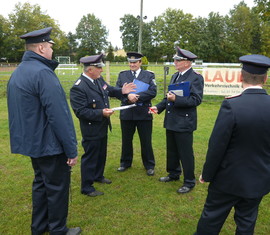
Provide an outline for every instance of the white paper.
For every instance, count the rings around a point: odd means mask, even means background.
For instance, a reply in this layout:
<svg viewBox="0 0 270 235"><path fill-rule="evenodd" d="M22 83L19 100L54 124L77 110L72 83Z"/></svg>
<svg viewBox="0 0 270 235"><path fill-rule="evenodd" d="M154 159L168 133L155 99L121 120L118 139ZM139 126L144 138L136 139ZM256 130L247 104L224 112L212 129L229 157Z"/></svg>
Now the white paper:
<svg viewBox="0 0 270 235"><path fill-rule="evenodd" d="M113 111L119 110L123 110L135 107L136 105L137 104L133 104L129 105L123 106L112 108Z"/></svg>
<svg viewBox="0 0 270 235"><path fill-rule="evenodd" d="M183 96L183 90L179 89L181 90L171 90L169 91L176 95L179 96Z"/></svg>

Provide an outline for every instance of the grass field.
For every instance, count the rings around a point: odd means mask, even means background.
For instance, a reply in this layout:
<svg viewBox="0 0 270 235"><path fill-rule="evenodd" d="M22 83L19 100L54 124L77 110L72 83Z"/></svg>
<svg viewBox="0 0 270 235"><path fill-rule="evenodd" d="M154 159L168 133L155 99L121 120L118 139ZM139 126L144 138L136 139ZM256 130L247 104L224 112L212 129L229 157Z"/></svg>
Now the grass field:
<svg viewBox="0 0 270 235"><path fill-rule="evenodd" d="M81 226L85 235L122 234L164 235L168 234L179 235L190 235L194 233L200 216L207 193L207 184L198 184L190 194L180 195L175 192L183 184L183 178L176 182L164 183L159 182L158 178L166 175L166 159L165 130L163 126L163 114L154 116L153 145L156 161L155 176L151 177L147 176L141 161L139 140L136 133L134 141L134 159L132 168L125 172L118 173L116 169L119 165L121 148L121 135L118 111L111 118L114 130L109 134L107 162L105 172L105 176L114 182L110 185L95 184L97 189L104 192L104 196L92 198L80 194L80 163L72 169L71 200L69 210L68 227ZM0 235L25 235L30 234L31 213L31 186L33 178L33 172L29 158L24 156L10 154L6 100L4 96L5 90L5 84L1 82L0 107L0 176L1 180L0 191ZM216 98L214 103L211 97L205 97L203 102L198 108L198 130L194 132L194 149L196 165L195 173L197 180L201 172L207 149L207 145L219 108L222 99ZM256 235L265 235L270 234L269 222L270 214L269 208L270 198L268 194L263 200L261 204L255 232ZM232 213L231 213L220 234L225 235L234 234L235 226ZM67 92L79 74L72 75L68 80L63 80L67 75L59 74L62 83ZM83 153L81 145L81 137L77 118L73 116L77 133L79 156ZM119 106L119 101L111 98L111 107ZM153 101L154 105L163 97L160 91L158 97ZM1 76L1 81L10 75ZM158 78L162 80L162 75ZM115 79L116 75L111 76Z"/></svg>
<svg viewBox="0 0 270 235"><path fill-rule="evenodd" d="M113 130L109 135L108 154L105 176L114 182L110 185L96 185L97 189L105 192L105 196L90 198L80 194L80 169L79 164L73 168L71 189L72 195L69 211L68 226L81 226L85 235L102 234L175 234L185 235L193 234L203 206L207 192L207 184L198 184L191 193L184 195L179 195L175 192L182 184L182 177L179 182L162 183L158 181L159 176L166 176L165 163L165 131L162 126L163 120L163 114L154 117L153 145L156 159L156 174L152 177L147 176L141 162L139 141L136 133L134 143L134 160L132 168L125 172L120 173L116 171L119 164L121 141L121 137L118 113L112 116ZM11 235L21 235L30 234L31 212L31 185L33 178L33 171L28 157L10 154L7 115L6 98L0 98L0 133L1 137L0 148L0 174L1 180L0 193L0 234ZM198 128L194 136L194 148L196 164L195 177L199 177L205 157L207 142L213 126L219 107L220 102L203 102L198 109ZM270 198L266 195L261 204L255 234L260 235L270 234L269 221L270 216L269 207ZM231 213L223 228L221 234L234 234L235 225ZM74 116L74 121L77 132L79 155L83 153L80 145L81 137L79 131L78 121ZM110 106L119 106L119 101L113 99Z"/></svg>

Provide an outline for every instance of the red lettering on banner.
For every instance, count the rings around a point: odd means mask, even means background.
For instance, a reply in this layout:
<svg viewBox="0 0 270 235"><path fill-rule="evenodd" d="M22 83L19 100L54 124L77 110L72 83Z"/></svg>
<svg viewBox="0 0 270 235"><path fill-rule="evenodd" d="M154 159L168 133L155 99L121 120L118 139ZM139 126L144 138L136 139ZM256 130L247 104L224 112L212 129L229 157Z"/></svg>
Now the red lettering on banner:
<svg viewBox="0 0 270 235"><path fill-rule="evenodd" d="M216 72L212 81L214 82L218 81L223 82L223 77L222 79L221 72L220 71L216 71Z"/></svg>
<svg viewBox="0 0 270 235"><path fill-rule="evenodd" d="M226 71L226 75L225 80L226 82L230 83L234 82L235 76L235 72L233 71L230 77L232 78L229 78L228 73L228 71Z"/></svg>
<svg viewBox="0 0 270 235"><path fill-rule="evenodd" d="M211 81L208 77L208 71L206 69L204 77L205 78L205 82L211 82Z"/></svg>
<svg viewBox="0 0 270 235"><path fill-rule="evenodd" d="M212 83L217 83L215 82L222 83L241 83L242 81L241 74L241 70L233 70L227 69L229 70L221 69L217 69L215 70L205 70L203 71L203 75L205 82Z"/></svg>
<svg viewBox="0 0 270 235"><path fill-rule="evenodd" d="M238 83L242 82L242 75L241 71L238 71L237 78L237 82L240 82Z"/></svg>

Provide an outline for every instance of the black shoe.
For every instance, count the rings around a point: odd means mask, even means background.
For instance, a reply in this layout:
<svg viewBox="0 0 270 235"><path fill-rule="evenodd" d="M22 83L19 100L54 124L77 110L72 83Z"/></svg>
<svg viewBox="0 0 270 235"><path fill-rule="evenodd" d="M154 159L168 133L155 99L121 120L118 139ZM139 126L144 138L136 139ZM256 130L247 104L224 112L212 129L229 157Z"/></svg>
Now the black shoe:
<svg viewBox="0 0 270 235"><path fill-rule="evenodd" d="M120 166L117 170L120 172L126 171L129 167Z"/></svg>
<svg viewBox="0 0 270 235"><path fill-rule="evenodd" d="M178 191L176 192L181 194L190 192L193 188L187 187L188 186L183 186L177 190Z"/></svg>
<svg viewBox="0 0 270 235"><path fill-rule="evenodd" d="M154 176L154 172L155 174L154 169L148 169L146 173L147 173L148 176Z"/></svg>
<svg viewBox="0 0 270 235"><path fill-rule="evenodd" d="M70 228L66 234L67 235L79 235L81 232L82 231L80 227L75 227L77 228Z"/></svg>
<svg viewBox="0 0 270 235"><path fill-rule="evenodd" d="M166 177L161 177L160 176L159 181L164 182L176 181L180 179L178 178L172 178L168 176L164 176Z"/></svg>
<svg viewBox="0 0 270 235"><path fill-rule="evenodd" d="M96 190L90 193L84 194L91 197L94 197L104 195L104 193L103 192L97 191Z"/></svg>
<svg viewBox="0 0 270 235"><path fill-rule="evenodd" d="M101 179L103 180L97 181L96 182L104 184L111 184L112 182L112 181L106 178Z"/></svg>

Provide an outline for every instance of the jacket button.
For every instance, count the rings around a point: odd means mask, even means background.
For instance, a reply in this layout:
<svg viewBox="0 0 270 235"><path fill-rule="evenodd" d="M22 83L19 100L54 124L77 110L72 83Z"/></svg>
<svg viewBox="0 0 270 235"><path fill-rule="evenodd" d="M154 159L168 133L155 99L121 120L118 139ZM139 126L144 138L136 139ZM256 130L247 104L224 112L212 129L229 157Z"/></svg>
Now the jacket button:
<svg viewBox="0 0 270 235"><path fill-rule="evenodd" d="M90 121L88 124L91 125Z"/></svg>

